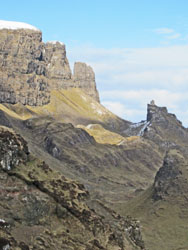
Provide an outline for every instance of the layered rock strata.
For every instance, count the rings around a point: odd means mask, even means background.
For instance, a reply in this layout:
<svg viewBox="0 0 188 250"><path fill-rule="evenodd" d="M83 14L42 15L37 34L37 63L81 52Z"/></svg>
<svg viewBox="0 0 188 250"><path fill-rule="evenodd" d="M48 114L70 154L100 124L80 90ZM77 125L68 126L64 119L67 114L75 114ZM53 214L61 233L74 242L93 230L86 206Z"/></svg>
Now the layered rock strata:
<svg viewBox="0 0 188 250"><path fill-rule="evenodd" d="M73 76L74 82L77 84L74 86L82 88L86 91L86 93L89 95L99 102L99 96L98 92L96 88L95 78L95 74L92 68L86 64L85 63L77 62L74 65L74 74Z"/></svg>
<svg viewBox="0 0 188 250"><path fill-rule="evenodd" d="M49 98L48 81L45 76L46 70L46 66L43 57L42 50L43 52L42 35L40 31L20 29L18 30L1 29L0 32L0 102L3 103L4 102L13 104L19 102L23 104L34 105L43 105L49 102Z"/></svg>
<svg viewBox="0 0 188 250"><path fill-rule="evenodd" d="M99 101L98 93L96 89L95 76L92 68L83 63L75 63L74 76L72 75L68 60L66 56L66 52L65 45L59 42L54 42L42 43L42 34L40 30L32 28L31 29L26 26L23 28L19 26L15 29L8 26L4 26L0 25L0 103L9 103L14 104L19 102L25 105L36 106L40 106L49 103L50 99L50 91L54 89L78 88L82 88L88 95L92 96L95 100Z"/></svg>

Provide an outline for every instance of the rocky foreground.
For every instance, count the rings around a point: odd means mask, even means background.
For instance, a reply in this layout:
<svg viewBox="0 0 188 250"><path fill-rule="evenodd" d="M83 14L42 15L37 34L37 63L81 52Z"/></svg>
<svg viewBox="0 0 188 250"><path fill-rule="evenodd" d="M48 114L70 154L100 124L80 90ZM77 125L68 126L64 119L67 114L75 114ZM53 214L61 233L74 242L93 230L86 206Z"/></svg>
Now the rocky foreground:
<svg viewBox="0 0 188 250"><path fill-rule="evenodd" d="M64 44L60 42L53 42L43 43L41 31L29 25L17 23L0 22L0 181L0 249L5 250L57 249L74 250L122 250L145 249L156 250L160 249L167 250L187 249L187 229L188 219L187 206L188 178L187 174L188 158L188 131L174 115L169 113L166 107L158 107L154 101L148 104L146 120L135 124L117 117L100 104L93 69L84 63L75 63L73 75L70 69Z"/></svg>
<svg viewBox="0 0 188 250"><path fill-rule="evenodd" d="M98 215L94 210L89 208L86 202L89 198L89 194L82 184L69 180L59 173L51 169L44 161L40 161L29 154L27 144L24 139L6 127L0 127L0 156L1 160L0 165L1 190L0 195L1 202L0 207L0 249L38 249L85 249L89 250L100 249L120 249L144 249L144 244L142 240L138 223L130 219L124 219L113 211L107 210L111 215L113 223Z"/></svg>

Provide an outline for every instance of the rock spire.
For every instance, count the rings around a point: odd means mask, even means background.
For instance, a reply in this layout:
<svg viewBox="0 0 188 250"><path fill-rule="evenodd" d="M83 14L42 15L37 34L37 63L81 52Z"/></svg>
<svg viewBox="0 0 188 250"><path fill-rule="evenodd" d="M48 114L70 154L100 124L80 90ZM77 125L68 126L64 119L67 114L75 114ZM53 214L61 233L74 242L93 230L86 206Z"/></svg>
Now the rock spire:
<svg viewBox="0 0 188 250"><path fill-rule="evenodd" d="M19 102L25 105L38 106L47 104L50 100L50 91L54 89L77 88L82 88L85 92L96 100L99 101L98 93L96 89L95 76L91 67L83 63L75 63L74 75L72 75L68 60L66 54L66 49L64 44L59 42L54 42L42 43L42 35L41 31L33 26L27 24L15 22L0 21L0 103L9 103L14 104Z"/></svg>

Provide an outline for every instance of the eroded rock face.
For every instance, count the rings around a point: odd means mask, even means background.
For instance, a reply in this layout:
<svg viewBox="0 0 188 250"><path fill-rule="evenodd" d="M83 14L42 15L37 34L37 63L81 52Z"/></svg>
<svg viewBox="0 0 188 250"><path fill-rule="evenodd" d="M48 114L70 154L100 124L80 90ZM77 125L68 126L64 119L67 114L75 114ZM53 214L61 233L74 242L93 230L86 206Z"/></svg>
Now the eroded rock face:
<svg viewBox="0 0 188 250"><path fill-rule="evenodd" d="M95 78L93 70L85 64L81 63L77 63L75 66L75 75L73 78L70 68L66 53L65 45L59 42L49 42L45 44L42 41L42 34L39 30L19 29L0 29L0 103L9 103L14 104L19 102L25 105L38 106L47 104L50 100L50 90L57 89L77 87L85 89L87 93L98 101L99 101L98 93L96 89Z"/></svg>
<svg viewBox="0 0 188 250"><path fill-rule="evenodd" d="M98 92L96 88L95 78L95 74L92 68L86 64L85 63L77 62L74 65L74 73L73 78L75 83L76 83L75 87L83 88L87 94L94 98L95 100L99 102L99 96Z"/></svg>
<svg viewBox="0 0 188 250"><path fill-rule="evenodd" d="M173 201L173 199L176 203L180 200L183 199L187 200L188 188L187 175L186 170L187 166L186 159L183 155L179 150L174 149L169 151L166 155L164 159L163 165L159 170L156 175L153 187L154 187L154 191L153 196L154 200L169 200Z"/></svg>
<svg viewBox="0 0 188 250"><path fill-rule="evenodd" d="M13 132L12 130L5 127L0 127L0 167L5 170L10 170L15 166L16 166L22 162L27 160L28 150L27 144L26 143L23 139L23 138Z"/></svg>
<svg viewBox="0 0 188 250"><path fill-rule="evenodd" d="M44 47L44 50L43 57L46 64L46 76L50 79L49 84L50 89L56 89L65 88L66 84L70 82L68 81L71 80L72 75L67 57L66 56L66 52L65 45L59 42L47 42Z"/></svg>
<svg viewBox="0 0 188 250"><path fill-rule="evenodd" d="M19 102L23 104L34 105L43 105L49 102L48 80L45 76L46 69L45 68L45 63L43 60L42 52L43 50L42 35L40 31L28 30L23 29L19 30L14 30L2 29L0 32L0 103L5 102L14 104Z"/></svg>
<svg viewBox="0 0 188 250"><path fill-rule="evenodd" d="M168 150L177 146L177 145L182 146L188 145L187 144L188 136L187 129L183 127L182 123L180 122L174 114L169 113L166 107L159 107L154 103L152 104L148 104L147 113L147 125L144 130L143 136L148 139L153 141L155 143L164 151Z"/></svg>
<svg viewBox="0 0 188 250"><path fill-rule="evenodd" d="M172 118L170 119L176 120L177 124L180 124L178 125L182 126L182 123L178 120L174 114L168 113L168 111L166 107L160 107L155 104L154 101L151 101L151 104L148 104L147 109L147 122L156 122L161 125L165 125L164 123L166 122L167 124L167 118Z"/></svg>

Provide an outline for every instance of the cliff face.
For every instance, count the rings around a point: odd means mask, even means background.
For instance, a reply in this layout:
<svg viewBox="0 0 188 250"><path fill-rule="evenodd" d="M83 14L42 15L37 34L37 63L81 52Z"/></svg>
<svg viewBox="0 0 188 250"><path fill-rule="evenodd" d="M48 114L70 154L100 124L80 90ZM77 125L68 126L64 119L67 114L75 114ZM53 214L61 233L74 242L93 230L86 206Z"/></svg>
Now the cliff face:
<svg viewBox="0 0 188 250"><path fill-rule="evenodd" d="M178 120L174 114L168 113L168 111L166 107L158 107L157 105L153 104L148 104L147 113L147 125L144 131L144 132L143 136L148 139L159 145L159 146L163 151L168 149L173 148L178 145L181 146L186 146L187 144L188 136L187 129L183 127L182 123Z"/></svg>
<svg viewBox="0 0 188 250"><path fill-rule="evenodd" d="M185 157L183 156L182 152L176 149L174 149L169 151L166 155L162 166L157 173L155 179L153 187L154 190L153 195L153 199L156 200L167 200L171 202L178 203L178 201L183 201L187 203L188 184L187 179L187 161ZM187 156L187 151L186 154Z"/></svg>
<svg viewBox="0 0 188 250"><path fill-rule="evenodd" d="M96 90L95 75L93 69L89 66L84 63L76 62L74 66L74 74L73 78L75 83L76 83L76 87L84 88L84 89L86 92L87 93L97 101L99 102L99 95L97 89Z"/></svg>
<svg viewBox="0 0 188 250"><path fill-rule="evenodd" d="M23 29L19 30L14 30L2 29L0 32L0 103L5 102L13 104L19 102L23 104L34 105L43 105L49 102L48 83L47 79L45 76L45 64L42 59L42 55L43 45L41 41L42 39L42 35L40 31L28 30Z"/></svg>
<svg viewBox="0 0 188 250"><path fill-rule="evenodd" d="M9 103L14 104L19 102L25 105L36 106L40 106L49 103L50 99L50 90L57 89L63 89L75 87L81 88L89 95L99 102L99 97L96 88L94 71L90 67L82 63L76 63L74 71L75 73L73 77L72 75L66 53L65 45L59 42L49 42L45 44L42 41L42 34L39 30L20 28L22 29L1 28L0 31L0 103Z"/></svg>

